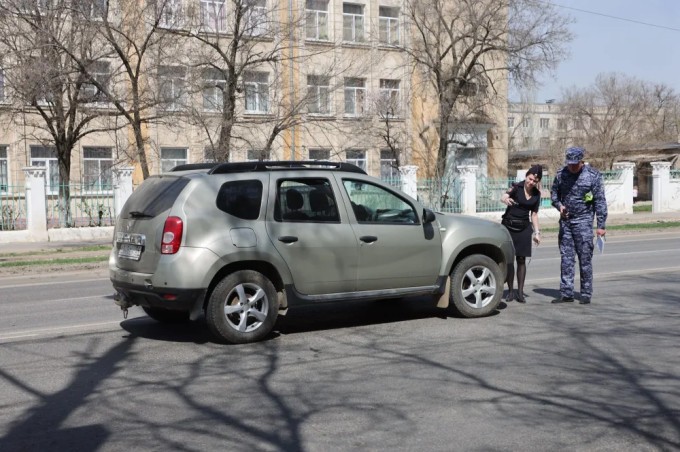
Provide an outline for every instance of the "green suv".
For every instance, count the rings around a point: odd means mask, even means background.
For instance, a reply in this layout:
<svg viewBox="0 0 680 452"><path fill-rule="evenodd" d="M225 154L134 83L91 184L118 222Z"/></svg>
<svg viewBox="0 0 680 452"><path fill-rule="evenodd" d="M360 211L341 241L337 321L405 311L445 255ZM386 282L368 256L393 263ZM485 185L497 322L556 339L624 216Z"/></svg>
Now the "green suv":
<svg viewBox="0 0 680 452"><path fill-rule="evenodd" d="M165 323L199 318L203 313L210 331L219 342L244 343L261 340L271 332L278 315L297 305L328 302L387 299L413 295L436 300L442 309L451 305L464 317L480 317L492 313L500 303L507 264L512 262L514 251L509 233L500 224L472 217L434 213L414 199L368 175L358 167L347 163L308 161L184 164L165 174L148 178L133 192L123 208L115 226L115 240L109 261L110 278L116 291L115 301L123 310L139 304L150 317Z"/></svg>

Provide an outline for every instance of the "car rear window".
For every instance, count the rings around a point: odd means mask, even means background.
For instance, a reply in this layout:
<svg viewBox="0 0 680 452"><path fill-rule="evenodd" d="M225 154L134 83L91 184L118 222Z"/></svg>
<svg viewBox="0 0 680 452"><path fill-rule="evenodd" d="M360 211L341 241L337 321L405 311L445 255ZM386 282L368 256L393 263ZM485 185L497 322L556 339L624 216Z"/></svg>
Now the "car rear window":
<svg viewBox="0 0 680 452"><path fill-rule="evenodd" d="M263 188L261 181L257 180L243 180L224 183L220 188L216 201L217 208L229 214L245 220L256 220L259 216L262 198Z"/></svg>
<svg viewBox="0 0 680 452"><path fill-rule="evenodd" d="M121 213L121 217L125 219L131 217L130 213L134 211L134 216L155 217L161 213L171 208L173 204L186 185L189 183L189 179L183 177L169 176L152 176L144 181L137 189L135 189L127 201Z"/></svg>

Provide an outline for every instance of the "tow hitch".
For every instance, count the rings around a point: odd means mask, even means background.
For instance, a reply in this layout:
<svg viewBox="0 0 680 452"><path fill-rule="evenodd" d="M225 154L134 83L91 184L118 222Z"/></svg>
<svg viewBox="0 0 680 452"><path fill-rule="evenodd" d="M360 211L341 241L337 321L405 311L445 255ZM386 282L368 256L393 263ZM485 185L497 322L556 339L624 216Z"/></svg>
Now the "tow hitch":
<svg viewBox="0 0 680 452"><path fill-rule="evenodd" d="M119 306L123 312L124 319L127 319L128 315L128 308L132 306L132 305L122 293L118 292L114 293L113 297L115 304Z"/></svg>

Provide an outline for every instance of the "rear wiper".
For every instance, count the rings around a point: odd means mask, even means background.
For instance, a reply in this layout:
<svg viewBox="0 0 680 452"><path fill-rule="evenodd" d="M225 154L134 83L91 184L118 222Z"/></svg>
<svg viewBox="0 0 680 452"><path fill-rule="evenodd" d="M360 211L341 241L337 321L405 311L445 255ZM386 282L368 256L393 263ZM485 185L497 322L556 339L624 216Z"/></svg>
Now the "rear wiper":
<svg viewBox="0 0 680 452"><path fill-rule="evenodd" d="M143 212L137 211L132 211L128 213L130 214L129 215L134 218L149 218L154 216Z"/></svg>

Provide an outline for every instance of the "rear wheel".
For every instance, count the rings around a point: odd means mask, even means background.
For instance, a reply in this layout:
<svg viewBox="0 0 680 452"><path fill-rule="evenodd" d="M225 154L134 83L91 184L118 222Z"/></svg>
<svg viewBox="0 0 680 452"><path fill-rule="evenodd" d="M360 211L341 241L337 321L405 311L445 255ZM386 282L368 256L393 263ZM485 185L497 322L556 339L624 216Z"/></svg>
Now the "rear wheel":
<svg viewBox="0 0 680 452"><path fill-rule="evenodd" d="M189 321L189 312L168 310L167 309L148 307L142 307L142 308L148 316L157 321L163 323L183 323Z"/></svg>
<svg viewBox="0 0 680 452"><path fill-rule="evenodd" d="M454 309L464 317L482 317L488 315L496 309L501 299L503 288L502 272L498 264L492 259L484 255L477 254L466 257L457 264L451 275L451 289L450 296Z"/></svg>
<svg viewBox="0 0 680 452"><path fill-rule="evenodd" d="M250 270L243 270L231 274L224 278L215 288L210 297L206 312L206 321L211 332L218 340L231 343L247 343L261 340L271 331L278 315L278 300L276 291L270 280L261 273Z"/></svg>

